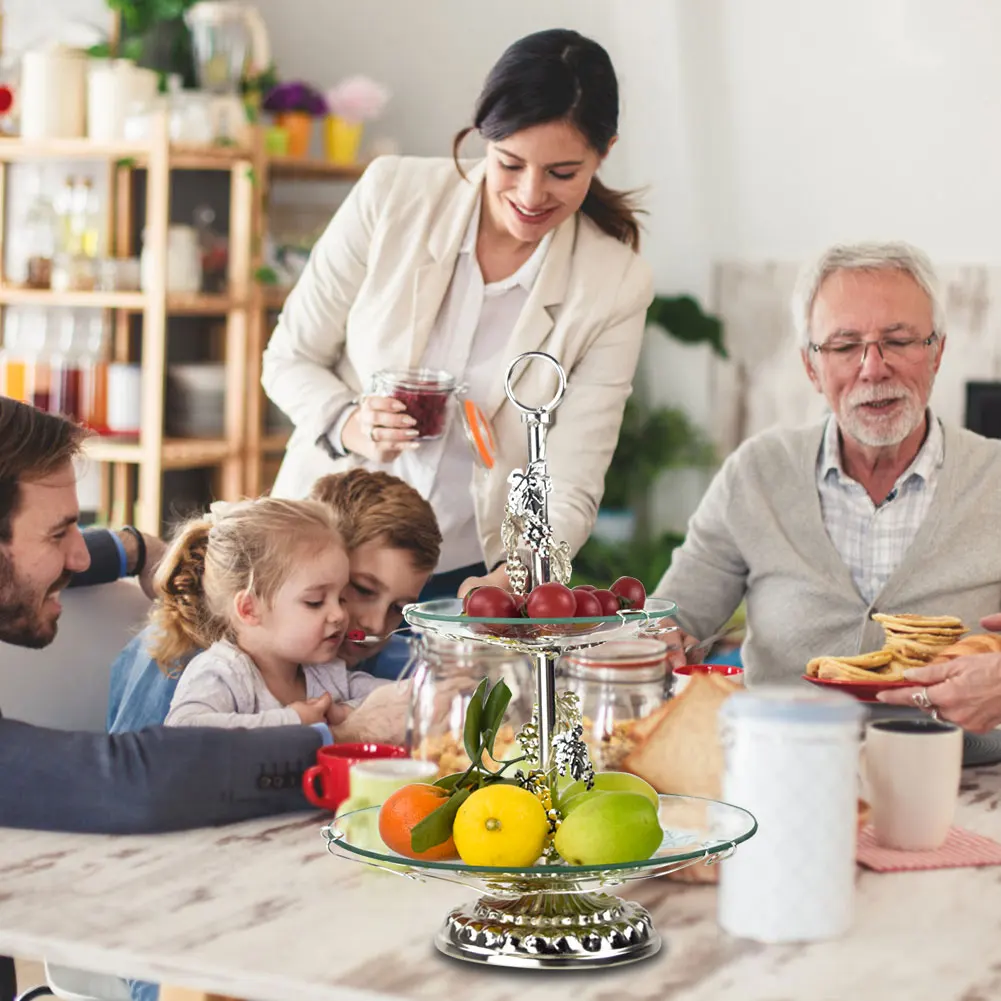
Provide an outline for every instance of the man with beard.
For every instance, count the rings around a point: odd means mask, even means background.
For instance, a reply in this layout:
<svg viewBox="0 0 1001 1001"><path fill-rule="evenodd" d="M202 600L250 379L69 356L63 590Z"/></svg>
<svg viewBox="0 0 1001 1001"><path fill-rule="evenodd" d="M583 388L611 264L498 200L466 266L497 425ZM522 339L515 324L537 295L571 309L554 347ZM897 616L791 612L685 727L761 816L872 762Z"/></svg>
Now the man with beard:
<svg viewBox="0 0 1001 1001"><path fill-rule="evenodd" d="M1001 608L1001 443L940 423L927 405L945 345L944 313L931 263L921 251L902 243L834 246L801 274L792 305L805 372L832 412L824 423L809 428L768 430L744 442L725 462L690 521L688 534L654 593L678 602L681 628L697 637L715 633L745 598L748 625L742 656L748 682L795 680L813 656L853 654L881 648L885 637L872 612L955 615L972 624Z"/></svg>
<svg viewBox="0 0 1001 1001"><path fill-rule="evenodd" d="M333 739L330 729L323 724L246 730L148 728L142 732L112 735L46 729L0 717L0 825L77 832L138 833L211 825L308 808L300 790L301 773L314 759L317 748ZM53 641L61 609L59 596L72 574L86 572L92 559L77 524L78 508L73 461L86 432L68 421L0 396L0 642L40 649ZM113 544L104 551L117 562L118 550Z"/></svg>

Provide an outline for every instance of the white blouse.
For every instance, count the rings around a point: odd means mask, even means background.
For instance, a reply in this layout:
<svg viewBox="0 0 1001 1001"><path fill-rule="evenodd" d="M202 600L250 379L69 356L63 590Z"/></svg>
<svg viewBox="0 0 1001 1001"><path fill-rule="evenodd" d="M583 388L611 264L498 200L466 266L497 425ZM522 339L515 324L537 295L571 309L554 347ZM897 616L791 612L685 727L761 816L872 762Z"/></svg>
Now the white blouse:
<svg viewBox="0 0 1001 1001"><path fill-rule="evenodd" d="M502 355L539 273L554 233L548 232L527 261L510 277L486 284L475 253L482 200L481 196L472 214L459 251L453 275L430 334L420 366L447 371L466 387L467 396L474 402L482 401L496 381L502 377L510 360ZM445 436L402 454L388 466L365 460L361 464L372 469L385 469L412 485L432 506L444 539L436 572L441 573L478 563L484 559L476 526L472 487L474 458L455 407ZM338 417L330 439L339 445L341 432L354 406Z"/></svg>

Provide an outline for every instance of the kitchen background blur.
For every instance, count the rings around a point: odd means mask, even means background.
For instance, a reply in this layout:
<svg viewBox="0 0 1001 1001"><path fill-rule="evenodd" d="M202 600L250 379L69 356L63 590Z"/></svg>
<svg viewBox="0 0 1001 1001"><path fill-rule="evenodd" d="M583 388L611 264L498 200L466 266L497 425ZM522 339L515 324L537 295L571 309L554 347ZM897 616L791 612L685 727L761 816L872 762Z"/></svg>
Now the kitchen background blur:
<svg viewBox="0 0 1001 1001"><path fill-rule="evenodd" d="M632 448L654 433L675 443L661 450L635 495L615 502L640 513L640 528L608 526L613 538L677 539L720 458L748 435L774 422L798 423L822 412L792 344L786 304L795 270L808 255L837 240L905 238L928 250L946 280L950 343L932 402L945 419L975 424L991 412L1001 367L1001 235L988 221L999 217L1001 138L986 113L1001 85L994 40L1001 35L1001 6L974 0L843 0L842 4L732 0L506 0L505 4L395 0L257 0L251 5L198 4L188 15L196 68L171 66L181 43L161 30L140 59L181 73L160 96L145 73L91 59L89 83L54 42L86 49L106 43L114 21L106 0L43 0L5 0L0 81L11 84L22 121L8 114L7 128L24 131L26 70L44 76L36 114L43 138L2 140L4 225L4 359L48 362L50 400L80 400L81 416L101 426L90 378L59 380L68 353L82 372L109 362L102 456L129 460L89 470L87 504L118 516L139 492L139 519L153 528L213 494L253 491L271 475L286 428L254 388L258 351L308 247L367 159L383 151L447 156L453 132L467 123L483 76L509 40L554 25L577 28L606 45L619 72L622 95L621 137L604 172L612 185L641 190L647 214L644 250L665 303L689 294L710 314L680 317L671 337L651 327L635 398ZM73 126L59 120L76 88L95 96L93 157L43 136ZM183 0L107 0L122 12L122 53L135 52L150 18L192 6ZM249 133L238 114L239 75L226 61L227 37L246 45L244 98L265 103ZM331 119L316 102L337 86L364 122ZM297 151L295 122L276 128L283 107L310 108L308 152ZM713 316L721 320L727 357L711 345ZM258 13L234 28L235 8L252 7ZM199 68L213 98L193 91Z"/></svg>

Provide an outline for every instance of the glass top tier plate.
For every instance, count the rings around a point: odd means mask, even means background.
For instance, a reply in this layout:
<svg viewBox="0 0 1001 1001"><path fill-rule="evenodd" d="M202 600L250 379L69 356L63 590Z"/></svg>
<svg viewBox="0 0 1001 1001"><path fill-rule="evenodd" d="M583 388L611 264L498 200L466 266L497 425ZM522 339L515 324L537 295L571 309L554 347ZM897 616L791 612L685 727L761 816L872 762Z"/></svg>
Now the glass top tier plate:
<svg viewBox="0 0 1001 1001"><path fill-rule="evenodd" d="M714 800L676 795L660 795L659 817L664 836L660 848L649 858L628 863L581 866L558 863L511 869L467 865L458 860L435 862L410 859L389 850L378 836L378 806L345 813L323 829L322 834L331 853L409 875L444 879L461 883L491 893L513 893L586 891L630 880L660 875L694 864L711 864L730 854L755 833L757 826L754 816L740 807Z"/></svg>
<svg viewBox="0 0 1001 1001"><path fill-rule="evenodd" d="M505 646L529 652L559 651L592 646L614 639L625 639L640 635L655 635L676 627L673 621L678 606L666 599L648 598L642 610L623 610L613 616L544 619L536 618L481 618L462 615L462 602L458 599L441 599L409 605L404 612L407 622L415 628L463 640L471 640Z"/></svg>

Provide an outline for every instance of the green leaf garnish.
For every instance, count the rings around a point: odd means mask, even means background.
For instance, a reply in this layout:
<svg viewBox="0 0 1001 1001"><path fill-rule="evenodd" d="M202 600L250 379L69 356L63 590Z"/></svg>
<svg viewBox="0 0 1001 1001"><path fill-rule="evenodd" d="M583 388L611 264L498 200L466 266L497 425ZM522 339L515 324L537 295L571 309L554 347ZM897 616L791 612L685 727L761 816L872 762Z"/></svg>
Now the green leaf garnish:
<svg viewBox="0 0 1001 1001"><path fill-rule="evenodd" d="M445 842L451 837L454 818L459 808L472 791L467 788L461 788L456 791L438 807L412 828L411 835L411 848L416 853L422 853Z"/></svg>
<svg viewBox="0 0 1001 1001"><path fill-rule="evenodd" d="M489 683L487 679L483 679L478 685L471 698L467 708L463 734L464 746L469 760L475 764L479 762L481 751L481 730L484 711L484 704L487 697L487 691Z"/></svg>

